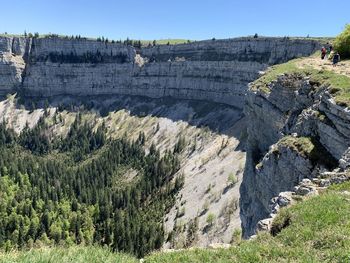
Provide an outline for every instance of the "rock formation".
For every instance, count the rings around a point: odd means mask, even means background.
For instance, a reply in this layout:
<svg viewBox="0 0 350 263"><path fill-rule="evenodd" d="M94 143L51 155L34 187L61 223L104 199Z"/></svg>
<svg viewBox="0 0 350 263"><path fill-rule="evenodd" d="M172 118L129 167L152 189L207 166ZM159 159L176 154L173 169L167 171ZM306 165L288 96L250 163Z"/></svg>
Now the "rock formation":
<svg viewBox="0 0 350 263"><path fill-rule="evenodd" d="M350 136L350 113L349 108L338 106L328 91L329 86L311 81L309 77L304 77L297 74L282 74L278 79L268 84L268 91L259 89L252 85L248 95L245 110L246 117L252 121L248 121L247 158L244 176L240 191L241 197L240 202L243 233L244 237L254 235L258 221L267 218L273 212L271 206L271 198L278 196L281 192L290 191L304 179L313 179L328 170L336 168L342 170L350 166L349 158ZM259 223L261 229L264 221Z"/></svg>

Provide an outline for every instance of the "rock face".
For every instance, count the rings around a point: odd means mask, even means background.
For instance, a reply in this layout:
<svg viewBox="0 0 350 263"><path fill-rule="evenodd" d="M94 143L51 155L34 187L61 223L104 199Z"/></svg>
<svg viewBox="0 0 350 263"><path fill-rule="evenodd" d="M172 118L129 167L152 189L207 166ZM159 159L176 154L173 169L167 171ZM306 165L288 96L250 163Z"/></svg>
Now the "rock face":
<svg viewBox="0 0 350 263"><path fill-rule="evenodd" d="M24 71L25 67L24 57L30 41L29 39L21 38L10 38L0 37L0 94L6 94L10 92L14 89L21 86L22 81L22 75Z"/></svg>
<svg viewBox="0 0 350 263"><path fill-rule="evenodd" d="M20 89L29 96L79 95L78 96L107 94L140 95L156 98L168 96L183 99L208 100L227 104L242 108L247 88L247 84L257 78L259 71L264 70L267 66L283 62L296 57L309 55L317 49L319 44L311 40L292 40L285 38L242 38L226 40L216 40L202 41L178 45L166 45L137 49L131 46L115 43L108 43L83 39L49 38L36 38L0 37L0 94L5 94L15 89Z"/></svg>
<svg viewBox="0 0 350 263"><path fill-rule="evenodd" d="M271 198L278 196L282 192L295 190L294 187L306 178L311 179L328 170L339 166L342 170L350 166L349 156L350 142L350 112L348 108L341 107L336 104L327 91L327 87L311 82L308 78L295 74L278 76L278 79L268 84L269 91L256 90L252 85L247 97L247 103L244 110L248 120L247 158L243 180L240 191L241 198L240 203L243 235L247 238L255 233L257 224L259 229L267 229L267 221L258 222L273 213L270 202ZM305 187L301 187L296 190L296 194L304 195L309 189ZM328 184L322 180L321 185Z"/></svg>

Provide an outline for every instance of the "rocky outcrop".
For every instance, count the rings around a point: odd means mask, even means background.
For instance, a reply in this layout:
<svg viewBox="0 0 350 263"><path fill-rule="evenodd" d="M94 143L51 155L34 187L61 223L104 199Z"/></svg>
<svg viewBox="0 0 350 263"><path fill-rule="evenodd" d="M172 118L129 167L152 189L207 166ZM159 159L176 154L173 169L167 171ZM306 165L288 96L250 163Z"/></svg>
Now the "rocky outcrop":
<svg viewBox="0 0 350 263"><path fill-rule="evenodd" d="M240 203L243 234L246 238L255 233L257 224L259 229L268 228L268 224L272 213L271 199L283 192L295 190L299 195L309 189L303 187L293 188L306 179L313 179L326 171L336 168L341 170L349 167L350 132L350 112L348 108L337 106L328 91L328 86L311 81L308 77L298 74L284 74L261 89L251 85L244 111L248 120L247 158L244 176L240 191L241 196Z"/></svg>
<svg viewBox="0 0 350 263"><path fill-rule="evenodd" d="M350 180L350 173L338 172L325 172L318 174L317 178L309 179L304 179L294 187L293 191L282 192L277 195L271 199L269 204L271 212L268 217L259 221L255 230L259 232L264 231L269 232L274 235L281 230L280 227L274 226L274 219L278 214L279 210L284 207L288 207L296 203L296 200L300 201L310 196L318 195L320 191L324 191L325 189L333 184L343 183Z"/></svg>
<svg viewBox="0 0 350 263"><path fill-rule="evenodd" d="M273 64L284 62L292 58L309 55L319 47L316 41L284 38L242 38L226 40L214 40L194 42L188 44L174 45L162 45L137 49L131 46L117 43L108 43L84 39L52 38L38 38L30 39L11 37L1 37L0 54L0 92L4 94L16 88L22 90L28 96L76 95L80 96L109 94L140 95L156 98L169 96L173 98L206 100L229 104L239 108L243 106L248 83L256 79L260 71Z"/></svg>

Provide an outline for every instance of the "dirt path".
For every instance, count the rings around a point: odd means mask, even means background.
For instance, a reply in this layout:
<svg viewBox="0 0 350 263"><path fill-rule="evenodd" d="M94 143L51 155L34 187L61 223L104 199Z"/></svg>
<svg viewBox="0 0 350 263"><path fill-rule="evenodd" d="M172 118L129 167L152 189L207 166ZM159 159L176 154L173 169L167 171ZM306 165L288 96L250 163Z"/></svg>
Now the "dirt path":
<svg viewBox="0 0 350 263"><path fill-rule="evenodd" d="M301 68L305 68L310 66L316 69L323 70L332 71L338 74L345 75L350 77L350 60L342 61L335 67L332 66L332 62L326 59L324 60L319 59L321 58L315 57L308 57L297 62L296 65Z"/></svg>

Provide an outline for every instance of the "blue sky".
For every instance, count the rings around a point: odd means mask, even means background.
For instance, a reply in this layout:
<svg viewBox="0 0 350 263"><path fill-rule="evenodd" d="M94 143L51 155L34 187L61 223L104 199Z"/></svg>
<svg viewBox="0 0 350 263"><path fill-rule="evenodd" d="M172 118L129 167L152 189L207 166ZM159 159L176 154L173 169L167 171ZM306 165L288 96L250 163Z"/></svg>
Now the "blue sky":
<svg viewBox="0 0 350 263"><path fill-rule="evenodd" d="M93 37L104 36L110 39L124 39L128 37L134 39L148 39L181 38L198 40L212 38L224 38L250 35L254 34L274 36L307 36L335 36L343 29L345 24L350 22L350 0L344 0L189 0L123 0L19 0L0 0L0 32L17 33L29 32L50 33L89 36Z"/></svg>

